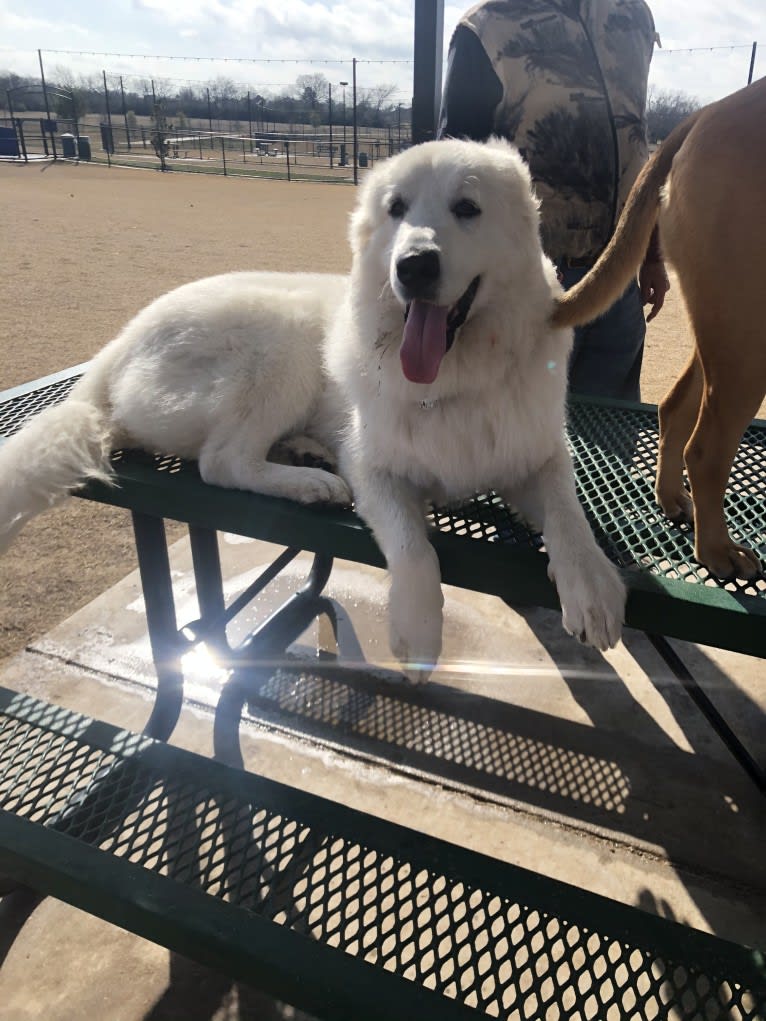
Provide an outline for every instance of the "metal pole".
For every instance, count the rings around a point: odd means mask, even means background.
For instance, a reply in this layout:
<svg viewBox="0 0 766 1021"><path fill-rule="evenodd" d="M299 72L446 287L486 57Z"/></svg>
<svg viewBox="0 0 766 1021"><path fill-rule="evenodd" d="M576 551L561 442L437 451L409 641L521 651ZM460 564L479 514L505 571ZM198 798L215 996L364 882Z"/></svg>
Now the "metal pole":
<svg viewBox="0 0 766 1021"><path fill-rule="evenodd" d="M77 108L77 103L74 90L71 90L70 94L71 98L72 111L74 127L75 143L75 150L77 159L79 160L80 153L79 138L79 122Z"/></svg>
<svg viewBox="0 0 766 1021"><path fill-rule="evenodd" d="M249 129L250 151L252 154L253 150L253 133L252 120L251 99L250 92L248 89L247 96L247 105Z"/></svg>
<svg viewBox="0 0 766 1021"><path fill-rule="evenodd" d="M15 118L15 125L17 129L20 146L25 163L28 163L28 155L24 136L23 125L23 120L20 118Z"/></svg>
<svg viewBox="0 0 766 1021"><path fill-rule="evenodd" d="M412 114L412 143L417 144L435 138L441 91L443 34L444 0L415 0L414 64Z"/></svg>
<svg viewBox="0 0 766 1021"><path fill-rule="evenodd" d="M127 146L130 152L131 146L131 140L127 115L125 95L122 74L120 77L120 86L122 102L122 111L124 120Z"/></svg>
<svg viewBox="0 0 766 1021"><path fill-rule="evenodd" d="M108 166L111 166L111 151L113 148L113 133L108 92L105 69L102 71L104 86L106 111L108 128L107 149L107 156Z"/></svg>
<svg viewBox="0 0 766 1021"><path fill-rule="evenodd" d="M329 133L329 162L330 168L333 168L333 134L332 130L333 126L332 119L332 86L330 82L328 85L328 111Z"/></svg>
<svg viewBox="0 0 766 1021"><path fill-rule="evenodd" d="M750 63L748 79L748 85L752 83L753 73L756 53L757 47L757 41L754 41L752 45L751 59Z"/></svg>
<svg viewBox="0 0 766 1021"><path fill-rule="evenodd" d="M41 81L45 104L46 114L47 119L50 120L50 111L47 90L42 57L40 48L38 50L38 55L41 77Z"/></svg>
<svg viewBox="0 0 766 1021"><path fill-rule="evenodd" d="M208 115L209 126L210 136L210 147L213 148L213 137L212 116L211 101L210 96L210 92L209 88L206 88L207 97Z"/></svg>
<svg viewBox="0 0 766 1021"><path fill-rule="evenodd" d="M50 121L50 110L45 76L41 49L38 49L38 57L40 69L42 89L43 91L47 120ZM55 161L57 158L57 152L54 132L51 132L51 138L53 150L53 157Z"/></svg>
<svg viewBox="0 0 766 1021"><path fill-rule="evenodd" d="M357 119L357 59L352 57L352 90L353 106L352 110L353 164L353 176L354 184L358 185L358 142Z"/></svg>
<svg viewBox="0 0 766 1021"><path fill-rule="evenodd" d="M223 135L221 137L221 146L222 152L223 170L224 176L227 176L227 168L225 152L225 141Z"/></svg>
<svg viewBox="0 0 766 1021"><path fill-rule="evenodd" d="M346 81L342 81L339 83L342 87L343 91L343 143L345 148L346 140L346 87L349 83Z"/></svg>

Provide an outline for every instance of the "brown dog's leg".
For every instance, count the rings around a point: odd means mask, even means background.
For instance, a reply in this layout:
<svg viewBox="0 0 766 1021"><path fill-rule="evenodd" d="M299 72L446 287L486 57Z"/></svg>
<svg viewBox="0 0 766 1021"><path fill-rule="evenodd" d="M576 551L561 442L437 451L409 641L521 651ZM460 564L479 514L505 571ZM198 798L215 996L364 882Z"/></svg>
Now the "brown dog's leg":
<svg viewBox="0 0 766 1021"><path fill-rule="evenodd" d="M716 376L705 385L698 421L685 451L685 458L693 497L695 517L695 558L717 576L723 578L732 577L753 578L761 572L761 561L751 549L732 542L726 527L723 504L725 491L731 467L744 431L756 413L763 396L763 379L758 372L745 373L741 365L727 369L719 362L716 366Z"/></svg>
<svg viewBox="0 0 766 1021"><path fill-rule="evenodd" d="M703 372L695 348L681 375L659 405L659 444L655 488L656 499L663 511L672 521L692 523L693 519L692 500L683 483L684 450L688 442L698 416L702 394Z"/></svg>

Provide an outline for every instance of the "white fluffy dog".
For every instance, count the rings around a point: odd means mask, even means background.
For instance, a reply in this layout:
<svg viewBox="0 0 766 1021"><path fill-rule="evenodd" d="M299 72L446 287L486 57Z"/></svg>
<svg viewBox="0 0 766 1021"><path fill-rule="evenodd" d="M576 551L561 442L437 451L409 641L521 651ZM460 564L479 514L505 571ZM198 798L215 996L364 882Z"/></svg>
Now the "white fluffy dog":
<svg viewBox="0 0 766 1021"><path fill-rule="evenodd" d="M620 638L626 594L618 573L596 545L577 498L564 435L567 361L572 341L570 329L553 329L548 321L560 286L539 242L538 212L527 169L514 148L502 142L441 141L418 146L377 166L362 186L350 230L353 259L350 279L329 275L233 273L184 286L155 301L100 353L66 402L42 414L0 449L0 543L7 542L23 523L87 477L109 475L108 450L131 444L197 459L205 482L308 501L349 502L351 486L359 513L371 526L391 571L390 628L392 650L412 675L427 675L441 648L442 600L438 561L428 538L424 509L427 501L446 502L492 488L542 529L567 631L602 650ZM300 466L308 456L340 470Z"/></svg>

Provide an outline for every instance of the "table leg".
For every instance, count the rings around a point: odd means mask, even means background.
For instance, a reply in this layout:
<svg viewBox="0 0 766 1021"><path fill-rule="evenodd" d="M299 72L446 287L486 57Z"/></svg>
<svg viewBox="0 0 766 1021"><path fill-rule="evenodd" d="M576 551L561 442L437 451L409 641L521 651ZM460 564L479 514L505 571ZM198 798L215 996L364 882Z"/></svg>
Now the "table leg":
<svg viewBox="0 0 766 1021"><path fill-rule="evenodd" d="M761 793L766 793L766 771L755 761L703 690L664 636L647 633L647 637L657 651L711 725L730 752L755 784Z"/></svg>
<svg viewBox="0 0 766 1021"><path fill-rule="evenodd" d="M222 575L217 532L211 529L190 525L189 532L198 605L200 613L201 635L205 640L220 643L225 642L225 606Z"/></svg>
<svg viewBox="0 0 766 1021"><path fill-rule="evenodd" d="M178 633L165 527L161 518L133 511L132 516L138 562L143 592L150 643L157 676L157 691L154 707L144 730L146 735L166 741L174 729L180 714L183 698L183 674L180 659L183 643Z"/></svg>

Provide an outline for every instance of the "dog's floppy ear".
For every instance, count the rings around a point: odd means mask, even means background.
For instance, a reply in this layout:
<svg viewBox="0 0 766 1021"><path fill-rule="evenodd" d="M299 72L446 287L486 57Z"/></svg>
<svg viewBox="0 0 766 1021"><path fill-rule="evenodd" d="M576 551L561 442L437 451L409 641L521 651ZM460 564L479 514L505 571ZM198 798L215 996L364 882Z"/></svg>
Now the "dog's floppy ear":
<svg viewBox="0 0 766 1021"><path fill-rule="evenodd" d="M374 170L359 188L356 205L350 217L348 235L353 257L361 254L367 245L375 227L377 204L375 200L376 186L376 176Z"/></svg>
<svg viewBox="0 0 766 1021"><path fill-rule="evenodd" d="M366 248L372 233L374 226L370 208L363 200L364 196L360 195L360 199L350 218L348 236L353 257L359 254Z"/></svg>

